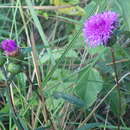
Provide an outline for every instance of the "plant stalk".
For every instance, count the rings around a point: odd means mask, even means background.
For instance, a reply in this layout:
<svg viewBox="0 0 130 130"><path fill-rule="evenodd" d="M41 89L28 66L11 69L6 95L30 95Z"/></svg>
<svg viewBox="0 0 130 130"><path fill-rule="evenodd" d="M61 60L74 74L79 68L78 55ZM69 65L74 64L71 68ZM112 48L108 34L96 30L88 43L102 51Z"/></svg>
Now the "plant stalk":
<svg viewBox="0 0 130 130"><path fill-rule="evenodd" d="M47 115L46 115L51 124L53 128L53 130L56 130L56 127L51 118L49 110L48 110L46 105L45 102L45 97L41 96L41 94L36 90L34 85L33 84L33 83L27 73L28 72L25 72L27 79L31 85L32 87L32 88L39 98L42 103L44 103L45 109ZM38 89L39 89L39 88L38 87Z"/></svg>
<svg viewBox="0 0 130 130"><path fill-rule="evenodd" d="M24 128L21 122L17 113L16 107L15 107L13 99L11 90L10 85L12 81L11 81L9 77L8 79L6 72L4 68L2 69L0 70L2 70L7 81L6 83L7 87L7 92L8 100L9 100L12 111L13 112L15 121L19 124L19 125L18 129L20 127L21 130L24 130Z"/></svg>
<svg viewBox="0 0 130 130"><path fill-rule="evenodd" d="M118 78L118 74L116 66L115 59L114 49L113 48L109 48L111 49L112 57L113 67L115 74L115 79L117 86L118 95L119 99L119 107L118 120L117 124L118 128L118 130L120 130L120 124L121 110L121 98L120 85L118 81L119 81Z"/></svg>

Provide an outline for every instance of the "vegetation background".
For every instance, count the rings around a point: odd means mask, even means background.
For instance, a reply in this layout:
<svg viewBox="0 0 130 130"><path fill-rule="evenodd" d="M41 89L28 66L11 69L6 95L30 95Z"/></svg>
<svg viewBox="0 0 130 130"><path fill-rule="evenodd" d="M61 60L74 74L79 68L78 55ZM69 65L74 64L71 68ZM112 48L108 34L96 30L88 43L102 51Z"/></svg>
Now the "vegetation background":
<svg viewBox="0 0 130 130"><path fill-rule="evenodd" d="M19 74L14 75L9 79L7 79L9 74L7 69L8 61L6 63L0 70L0 129L3 130L78 130L112 130L116 129L121 130L130 130L130 61L130 0L0 0L0 41L7 39L14 39L20 47L25 56L23 60L20 60L20 63L23 68ZM120 25L118 31L115 35L116 39L113 46L114 53L112 53L110 48L102 46L94 48L89 48L84 40L82 30L84 21L93 15L102 12L107 11L110 10L119 13L120 17ZM118 77L118 81L116 80L116 76Z"/></svg>

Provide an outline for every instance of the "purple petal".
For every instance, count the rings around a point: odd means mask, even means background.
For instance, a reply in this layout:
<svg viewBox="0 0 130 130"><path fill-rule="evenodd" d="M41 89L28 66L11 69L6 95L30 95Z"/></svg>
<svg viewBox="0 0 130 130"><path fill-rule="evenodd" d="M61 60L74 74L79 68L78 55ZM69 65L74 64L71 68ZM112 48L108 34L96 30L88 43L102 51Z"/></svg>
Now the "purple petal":
<svg viewBox="0 0 130 130"><path fill-rule="evenodd" d="M91 47L95 47L99 45L104 45L104 44L106 45L108 41L111 37L111 34L112 36L114 30L115 30L117 26L116 26L118 22L118 14L114 13L116 12L107 11L109 12L100 13L90 17L89 19L85 21L83 30L84 36L84 37L86 41Z"/></svg>
<svg viewBox="0 0 130 130"><path fill-rule="evenodd" d="M5 52L10 53L17 50L18 48L18 47L15 41L13 40L12 40L6 39L8 40L3 40L1 43L1 47Z"/></svg>

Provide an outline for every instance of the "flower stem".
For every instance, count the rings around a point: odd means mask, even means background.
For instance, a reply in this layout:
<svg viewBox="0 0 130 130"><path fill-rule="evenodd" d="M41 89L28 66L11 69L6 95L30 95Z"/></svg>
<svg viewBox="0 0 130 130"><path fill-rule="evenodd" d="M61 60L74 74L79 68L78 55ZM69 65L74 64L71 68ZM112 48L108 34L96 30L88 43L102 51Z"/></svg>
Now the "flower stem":
<svg viewBox="0 0 130 130"><path fill-rule="evenodd" d="M117 86L118 95L119 99L119 106L118 119L117 126L118 124L118 130L120 130L120 123L121 109L121 98L120 85L118 81L119 81L118 78L118 74L116 66L115 59L114 49L113 48L109 48L111 49L112 57L113 67L115 74L115 79Z"/></svg>

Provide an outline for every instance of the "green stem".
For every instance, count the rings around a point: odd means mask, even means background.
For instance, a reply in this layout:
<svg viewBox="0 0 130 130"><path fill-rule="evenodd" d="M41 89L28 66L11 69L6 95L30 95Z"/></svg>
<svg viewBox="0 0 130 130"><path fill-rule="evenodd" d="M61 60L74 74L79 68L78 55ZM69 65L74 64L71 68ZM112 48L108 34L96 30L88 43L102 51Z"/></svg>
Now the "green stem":
<svg viewBox="0 0 130 130"><path fill-rule="evenodd" d="M118 120L117 124L118 122L117 126L118 124L118 130L120 130L120 124L121 110L121 98L120 85L118 81L119 81L118 78L118 74L115 62L115 57L114 50L115 49L111 48L112 57L113 67L115 74L115 78L117 86L118 95L119 99L119 107Z"/></svg>
<svg viewBox="0 0 130 130"><path fill-rule="evenodd" d="M0 70L2 70L7 81L7 94L10 105L13 113L15 122L17 123L19 129L20 127L21 130L25 130L21 122L17 113L16 107L15 106L13 102L13 98L12 98L10 85L12 81L8 80L11 78L8 78L6 72L4 68L2 69Z"/></svg>

